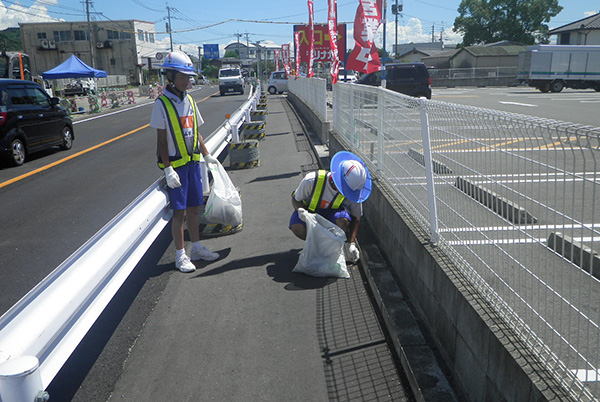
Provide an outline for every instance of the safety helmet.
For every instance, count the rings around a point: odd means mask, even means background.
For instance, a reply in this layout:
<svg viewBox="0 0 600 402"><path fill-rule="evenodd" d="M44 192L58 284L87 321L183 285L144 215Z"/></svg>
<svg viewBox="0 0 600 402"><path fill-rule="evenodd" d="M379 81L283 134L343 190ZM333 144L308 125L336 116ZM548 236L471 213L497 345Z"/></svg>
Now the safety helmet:
<svg viewBox="0 0 600 402"><path fill-rule="evenodd" d="M353 153L345 151L340 151L333 156L331 160L330 167L334 183L344 197L356 203L362 203L370 196L372 188L372 180L369 172L363 161Z"/></svg>
<svg viewBox="0 0 600 402"><path fill-rule="evenodd" d="M173 70L189 75L197 75L194 71L192 62L188 55L183 52L179 51L173 51L166 56L164 61L161 67L168 70Z"/></svg>

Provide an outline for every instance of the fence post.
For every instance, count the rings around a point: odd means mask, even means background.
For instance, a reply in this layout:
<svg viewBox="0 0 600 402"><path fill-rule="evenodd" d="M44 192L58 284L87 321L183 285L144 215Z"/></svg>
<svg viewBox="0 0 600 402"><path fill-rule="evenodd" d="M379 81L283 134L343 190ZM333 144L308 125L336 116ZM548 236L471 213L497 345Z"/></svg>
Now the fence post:
<svg viewBox="0 0 600 402"><path fill-rule="evenodd" d="M378 143L377 166L377 170L381 172L383 168L384 137L385 106L384 96L384 92L382 88L378 88L378 115L377 138Z"/></svg>
<svg viewBox="0 0 600 402"><path fill-rule="evenodd" d="M437 243L439 239L436 202L435 189L433 173L433 166L431 152L431 148L429 124L426 108L426 101L421 99L419 103L421 122L421 128L426 175L426 179L428 192L428 197L430 220L430 229L431 243Z"/></svg>
<svg viewBox="0 0 600 402"><path fill-rule="evenodd" d="M351 85L350 92L350 101L349 110L350 108L349 117L349 134L351 139L353 143L355 146L357 142L355 137L356 133L355 123L355 119L354 96L354 86Z"/></svg>

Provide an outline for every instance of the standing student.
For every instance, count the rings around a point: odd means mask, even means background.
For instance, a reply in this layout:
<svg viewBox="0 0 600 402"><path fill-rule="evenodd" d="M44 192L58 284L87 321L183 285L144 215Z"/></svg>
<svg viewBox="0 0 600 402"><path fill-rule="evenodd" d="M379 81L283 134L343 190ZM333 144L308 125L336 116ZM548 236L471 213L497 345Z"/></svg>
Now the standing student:
<svg viewBox="0 0 600 402"><path fill-rule="evenodd" d="M157 129L158 164L164 172L173 211L172 226L172 235L176 250L175 266L182 272L192 272L196 269L191 260L213 261L219 258L219 254L210 251L200 244L200 238L198 216L199 207L204 204L200 162L202 155L207 163L215 163L216 159L209 154L198 128L204 122L195 102L186 90L190 82L190 76L196 76L190 59L184 52L174 51L167 55L162 66L168 82L163 94L154 103L150 126ZM186 255L184 237L184 225L185 221L192 244L190 256Z"/></svg>

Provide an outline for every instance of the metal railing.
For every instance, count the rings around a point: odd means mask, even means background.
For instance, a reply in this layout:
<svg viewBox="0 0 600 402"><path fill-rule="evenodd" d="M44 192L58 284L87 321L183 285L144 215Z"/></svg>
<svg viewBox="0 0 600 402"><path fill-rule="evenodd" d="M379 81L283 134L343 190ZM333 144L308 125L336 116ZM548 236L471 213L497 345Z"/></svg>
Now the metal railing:
<svg viewBox="0 0 600 402"><path fill-rule="evenodd" d="M160 178L150 187L4 314L0 319L0 402L18 402L38 400L52 380L171 218L171 211L164 178ZM219 155L236 134L237 129L242 122L250 119L250 110L256 110L260 89L259 85L252 91L247 100L225 123L209 136L205 142L207 149L215 156ZM207 179L205 167L202 180Z"/></svg>
<svg viewBox="0 0 600 402"><path fill-rule="evenodd" d="M292 77L288 79L288 90L292 92L315 112L316 115L324 121L327 121L327 81L321 78Z"/></svg>
<svg viewBox="0 0 600 402"><path fill-rule="evenodd" d="M380 88L338 83L334 89L334 129L353 146L353 151L375 164L394 189L397 196L421 225L430 233L431 239L444 249L486 299L507 321L576 399L592 398L583 383L587 381L599 381L600 344L600 259L596 251L600 251L600 129L497 111L413 98Z"/></svg>

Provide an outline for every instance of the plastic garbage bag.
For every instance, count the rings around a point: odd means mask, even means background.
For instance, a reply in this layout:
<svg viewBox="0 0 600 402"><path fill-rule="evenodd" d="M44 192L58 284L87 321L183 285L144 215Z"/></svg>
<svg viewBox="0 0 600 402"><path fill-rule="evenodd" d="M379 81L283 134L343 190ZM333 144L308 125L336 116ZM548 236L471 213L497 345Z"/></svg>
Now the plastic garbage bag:
<svg viewBox="0 0 600 402"><path fill-rule="evenodd" d="M301 219L306 222L307 230L307 235L304 249L301 252L297 263L292 272L298 272L317 277L327 277L350 278L347 268L343 248L346 238L346 236L342 229L325 218L317 214L313 214L301 208L297 211Z"/></svg>
<svg viewBox="0 0 600 402"><path fill-rule="evenodd" d="M238 191L233 184L221 163L217 161L217 163L208 163L207 166L213 176L213 184L206 204L204 216L206 220L212 223L220 223L225 225L236 226L242 224L242 208L241 199Z"/></svg>

